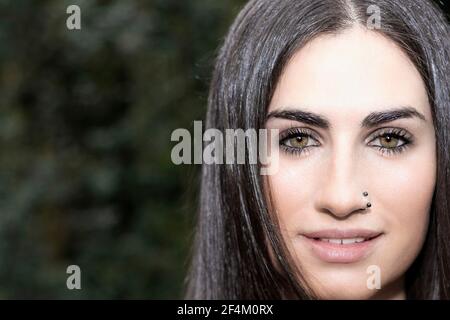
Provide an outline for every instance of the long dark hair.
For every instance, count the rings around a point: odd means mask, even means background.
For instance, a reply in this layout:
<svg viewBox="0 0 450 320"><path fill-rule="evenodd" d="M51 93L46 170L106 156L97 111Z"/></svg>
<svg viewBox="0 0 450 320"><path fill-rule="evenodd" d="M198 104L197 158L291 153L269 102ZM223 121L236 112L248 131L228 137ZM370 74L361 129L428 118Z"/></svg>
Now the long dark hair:
<svg viewBox="0 0 450 320"><path fill-rule="evenodd" d="M234 22L218 54L210 88L205 128L228 129L265 128L267 109L280 73L291 56L308 41L322 33L335 33L357 24L365 26L370 14L367 9L370 5L378 6L381 13L381 28L373 30L383 34L394 41L408 54L423 78L431 104L437 144L437 180L431 208L429 230L422 251L406 274L406 294L409 299L448 299L450 295L450 137L450 47L449 26L443 14L432 2L425 0L254 0L247 3ZM298 274L270 210L270 201L265 197L263 176L259 173L260 165L244 164L208 165L204 164L202 168L200 199L190 268L186 280L186 299L253 299L316 298Z"/></svg>

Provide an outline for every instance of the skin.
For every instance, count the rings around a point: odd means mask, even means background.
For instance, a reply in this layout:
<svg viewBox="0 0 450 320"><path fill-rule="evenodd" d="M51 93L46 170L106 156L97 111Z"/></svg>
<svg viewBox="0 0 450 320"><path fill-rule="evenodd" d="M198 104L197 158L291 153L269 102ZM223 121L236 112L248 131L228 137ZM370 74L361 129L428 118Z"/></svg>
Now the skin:
<svg viewBox="0 0 450 320"><path fill-rule="evenodd" d="M331 128L325 129L293 120L271 117L266 124L266 128L283 131L290 128L308 128L319 138L317 142L309 137L307 145L315 145L302 154L290 154L280 149L278 169L266 179L275 212L281 227L282 234L310 288L322 299L405 299L404 275L421 250L427 231L430 208L436 180L436 156L435 135L430 106L423 80L411 60L393 41L378 33L356 26L335 35L322 35L311 41L294 55L286 66L278 82L268 112L301 109L321 115L329 121ZM326 262L315 256L301 232L331 229L364 228L383 232L375 247L360 261L349 263ZM371 128L361 128L360 123L369 113L402 106L413 107L424 116L425 120L414 117L399 119ZM379 133L383 133L381 128L397 128L406 130L414 141L399 154L384 154L374 145L393 147L381 137L371 141ZM381 289L367 289L367 268L371 265L379 266L381 273ZM367 201L361 194L367 190L373 206L370 210L362 211ZM402 145L405 141L400 139L394 145Z"/></svg>

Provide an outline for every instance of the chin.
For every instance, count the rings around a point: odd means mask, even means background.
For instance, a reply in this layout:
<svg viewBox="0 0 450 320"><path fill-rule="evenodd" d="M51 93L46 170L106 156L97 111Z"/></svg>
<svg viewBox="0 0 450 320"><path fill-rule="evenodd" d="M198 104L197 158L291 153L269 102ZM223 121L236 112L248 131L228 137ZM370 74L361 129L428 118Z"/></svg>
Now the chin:
<svg viewBox="0 0 450 320"><path fill-rule="evenodd" d="M378 296L379 290L375 289L374 290L370 290L366 288L350 288L347 287L343 288L333 288L322 290L322 293L319 293L319 299L324 300L367 300L374 299Z"/></svg>
<svg viewBox="0 0 450 320"><path fill-rule="evenodd" d="M313 283L311 283L311 287L316 293L319 299L334 300L358 300L377 299L382 290L374 288L370 290L367 283L368 276L365 271L358 268L360 270L351 269L349 270L328 270L321 273L317 273L310 279L314 279Z"/></svg>

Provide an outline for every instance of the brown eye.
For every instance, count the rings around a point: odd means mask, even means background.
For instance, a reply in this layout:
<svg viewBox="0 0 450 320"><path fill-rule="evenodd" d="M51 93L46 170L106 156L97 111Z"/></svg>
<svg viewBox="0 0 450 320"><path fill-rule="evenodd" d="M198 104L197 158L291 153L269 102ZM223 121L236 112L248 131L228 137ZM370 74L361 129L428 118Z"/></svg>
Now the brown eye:
<svg viewBox="0 0 450 320"><path fill-rule="evenodd" d="M309 138L306 136L296 136L291 138L290 138L285 141L285 145L295 148L303 148L307 146Z"/></svg>
<svg viewBox="0 0 450 320"><path fill-rule="evenodd" d="M382 147L390 149L393 148L397 147L397 145L399 141L399 139L390 134L386 134L384 135L379 137L380 143Z"/></svg>
<svg viewBox="0 0 450 320"><path fill-rule="evenodd" d="M371 141L369 145L375 147L381 154L390 156L392 155L399 154L403 152L414 143L414 137L410 133L403 129L392 128L390 129L384 129L390 131L384 131L376 135ZM376 144L372 144L375 140Z"/></svg>

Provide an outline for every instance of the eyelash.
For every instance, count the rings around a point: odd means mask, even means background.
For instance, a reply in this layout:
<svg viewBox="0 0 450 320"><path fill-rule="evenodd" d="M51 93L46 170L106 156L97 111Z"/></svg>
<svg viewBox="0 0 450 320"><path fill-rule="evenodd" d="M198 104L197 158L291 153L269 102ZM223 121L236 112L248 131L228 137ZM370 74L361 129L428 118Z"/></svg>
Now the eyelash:
<svg viewBox="0 0 450 320"><path fill-rule="evenodd" d="M293 138L300 137L306 137L311 138L317 141L318 141L318 139L309 129L301 128L291 128L281 132L280 137L280 146L283 151L289 154L296 155L307 153L310 151L311 146L303 147L304 148L299 148L288 146L284 143L287 141Z"/></svg>
<svg viewBox="0 0 450 320"><path fill-rule="evenodd" d="M412 136L403 129L395 128L382 128L377 131L377 134L370 139L370 143L377 139L389 136L403 141L403 143L399 146L391 148L388 148L378 145L372 146L378 149L381 154L391 156L404 152L413 142ZM300 137L306 137L311 138L316 141L319 140L311 130L303 128L290 128L281 133L280 136L279 144L282 150L287 153L294 155L307 154L310 150L311 147L316 147L319 145L308 146L301 148L289 146L286 145L285 142L293 138Z"/></svg>

